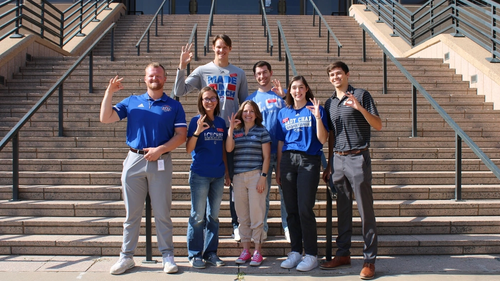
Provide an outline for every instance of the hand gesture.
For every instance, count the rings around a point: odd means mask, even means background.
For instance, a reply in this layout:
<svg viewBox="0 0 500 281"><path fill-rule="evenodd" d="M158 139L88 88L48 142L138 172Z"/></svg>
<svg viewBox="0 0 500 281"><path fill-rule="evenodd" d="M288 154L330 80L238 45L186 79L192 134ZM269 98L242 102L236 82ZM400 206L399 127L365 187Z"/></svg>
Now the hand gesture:
<svg viewBox="0 0 500 281"><path fill-rule="evenodd" d="M205 122L204 121L206 117L206 115L202 116L197 120L197 128L195 132L193 132L197 135L200 135L203 131L209 128L209 125Z"/></svg>
<svg viewBox="0 0 500 281"><path fill-rule="evenodd" d="M273 87L271 90L278 95L283 98L286 96L286 95L283 90L279 80L277 79L275 79L272 81L274 86Z"/></svg>
<svg viewBox="0 0 500 281"><path fill-rule="evenodd" d="M123 80L123 76L122 78L117 77L119 76L117 74L114 78L110 79L108 86L106 91L110 94L112 94L124 88L121 82Z"/></svg>
<svg viewBox="0 0 500 281"><path fill-rule="evenodd" d="M347 97L347 101L346 99L345 105L357 110L361 107L361 105L354 95L350 92L346 92L345 94Z"/></svg>
<svg viewBox="0 0 500 281"><path fill-rule="evenodd" d="M236 118L236 114L234 113L232 113L230 119L229 117L230 125L229 129L231 130L235 130L234 129L237 125L241 123L241 120L240 120Z"/></svg>
<svg viewBox="0 0 500 281"><path fill-rule="evenodd" d="M321 119L320 105L320 101L315 98L314 99L310 99L310 101L314 104L311 106L312 105L306 107L313 113L313 114L317 120Z"/></svg>
<svg viewBox="0 0 500 281"><path fill-rule="evenodd" d="M181 51L180 60L179 69L185 69L190 62L193 57L193 52L192 54L191 49L193 44L192 43L190 44L186 44L186 46L183 46Z"/></svg>

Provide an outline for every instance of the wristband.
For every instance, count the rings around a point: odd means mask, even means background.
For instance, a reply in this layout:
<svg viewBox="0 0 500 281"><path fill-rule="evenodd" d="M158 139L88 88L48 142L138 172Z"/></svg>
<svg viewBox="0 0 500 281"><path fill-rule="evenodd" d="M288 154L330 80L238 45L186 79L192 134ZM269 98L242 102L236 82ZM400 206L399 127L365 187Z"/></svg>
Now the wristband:
<svg viewBox="0 0 500 281"><path fill-rule="evenodd" d="M198 138L199 136L200 135L194 134L191 136Z"/></svg>

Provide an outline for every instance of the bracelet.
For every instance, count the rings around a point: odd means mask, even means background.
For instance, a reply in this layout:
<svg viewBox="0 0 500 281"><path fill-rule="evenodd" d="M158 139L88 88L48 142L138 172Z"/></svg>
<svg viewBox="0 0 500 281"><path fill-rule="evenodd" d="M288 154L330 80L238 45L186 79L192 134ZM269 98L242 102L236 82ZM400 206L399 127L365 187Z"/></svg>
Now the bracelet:
<svg viewBox="0 0 500 281"><path fill-rule="evenodd" d="M191 136L198 138L199 136L200 135L194 134Z"/></svg>

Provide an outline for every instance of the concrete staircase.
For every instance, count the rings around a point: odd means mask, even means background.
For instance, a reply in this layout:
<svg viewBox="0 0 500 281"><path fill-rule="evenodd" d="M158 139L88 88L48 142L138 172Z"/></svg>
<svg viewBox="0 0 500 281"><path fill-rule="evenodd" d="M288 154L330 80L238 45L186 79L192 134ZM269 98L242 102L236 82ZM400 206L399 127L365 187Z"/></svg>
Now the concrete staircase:
<svg viewBox="0 0 500 281"><path fill-rule="evenodd" d="M276 19L281 21L299 74L306 76L316 97L324 102L333 92L324 70L330 62L341 59L350 65L352 85L368 89L374 97L384 124L383 131L373 133L372 146L373 186L379 235L379 255L413 254L465 254L498 253L500 249L500 183L465 145L463 151L463 202L454 201L454 133L422 97L418 98L418 137L411 139L411 85L395 66L389 63L388 94L382 95L382 54L373 41L368 40L367 62L361 62L361 30L353 19L348 17L327 17L328 22L343 45L339 58L331 39L331 53L326 54L326 36L319 38L311 16L269 16L275 48L272 58L267 54L260 15L215 15L213 34L226 33L234 40L230 62L246 70L250 93L257 88L251 69L256 60L267 60L272 64L275 78L285 81L285 63L278 61L278 42ZM120 187L121 164L127 152L125 141L125 121L112 124L101 124L98 119L100 102L109 79L117 74L124 77L125 89L115 94L114 103L133 93L141 94L146 90L142 80L144 66L150 61L160 61L167 69L166 93L171 91L181 47L187 42L194 23L198 23L199 62L192 61L191 70L213 59L212 52L203 57L203 42L208 15L173 15L164 17L165 25L159 27L159 37L151 36L150 53L146 53L146 42L142 44L140 58L134 46L150 20L150 16L125 16L117 23L115 47L116 62L109 61L109 41L104 41L94 53L94 94L88 92L88 63L84 63L65 84L65 137L57 137L57 95L50 99L20 132L20 169L21 201L10 202L12 190L12 156L10 144L0 152L0 254L118 255L120 249L123 219L125 214ZM499 128L500 114L444 64L437 60L423 59L401 59L402 63L498 166L500 162ZM76 59L37 58L20 69L4 88L0 88L0 135L4 135L30 108ZM190 157L183 146L173 152L174 166L173 182L174 198L172 212L176 255L187 255L185 238L190 206L188 175ZM272 183L268 241L264 245L264 255L284 256L290 250L281 228L278 186ZM238 256L240 249L232 239L227 190L221 207L220 256ZM325 254L326 188L320 183L316 206L320 251L320 255ZM196 93L180 98L189 121L196 113ZM360 220L356 216L354 224L353 254L361 255L362 247ZM136 255L145 255L145 237L141 236ZM156 237L153 237L153 253L157 256Z"/></svg>

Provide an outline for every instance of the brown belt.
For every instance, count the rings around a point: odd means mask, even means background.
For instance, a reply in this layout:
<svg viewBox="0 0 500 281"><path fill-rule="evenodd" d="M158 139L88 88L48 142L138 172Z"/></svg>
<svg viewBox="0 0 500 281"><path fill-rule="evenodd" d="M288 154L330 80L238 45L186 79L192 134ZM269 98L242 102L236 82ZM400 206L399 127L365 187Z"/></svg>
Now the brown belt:
<svg viewBox="0 0 500 281"><path fill-rule="evenodd" d="M336 151L333 153L343 156L350 155L354 155L359 154L364 151L368 150L368 148L362 148L364 149L360 149L345 151Z"/></svg>
<svg viewBox="0 0 500 281"><path fill-rule="evenodd" d="M137 150L133 148L130 148L130 152L131 151L138 154L144 155L148 152L147 151L143 150ZM168 154L170 152L165 152L167 153L163 153L162 155Z"/></svg>

